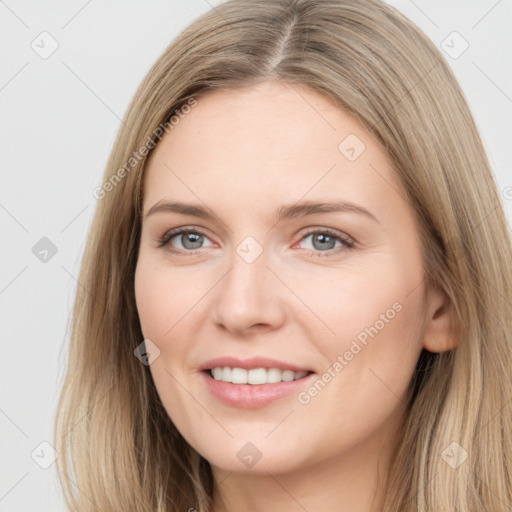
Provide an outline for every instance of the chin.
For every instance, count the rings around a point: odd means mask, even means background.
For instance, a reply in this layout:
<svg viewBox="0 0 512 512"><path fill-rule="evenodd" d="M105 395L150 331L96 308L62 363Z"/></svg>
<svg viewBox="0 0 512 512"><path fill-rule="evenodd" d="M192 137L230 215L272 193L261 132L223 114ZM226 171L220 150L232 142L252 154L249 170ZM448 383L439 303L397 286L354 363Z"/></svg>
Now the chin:
<svg viewBox="0 0 512 512"><path fill-rule="evenodd" d="M204 449L196 449L210 464L214 468L224 471L246 474L268 476L268 473L275 474L288 473L300 469L308 464L303 455L297 449L297 445L287 447L277 438L275 443L268 440L257 441L243 441L239 439L233 439L229 442L219 443L213 451L211 446Z"/></svg>

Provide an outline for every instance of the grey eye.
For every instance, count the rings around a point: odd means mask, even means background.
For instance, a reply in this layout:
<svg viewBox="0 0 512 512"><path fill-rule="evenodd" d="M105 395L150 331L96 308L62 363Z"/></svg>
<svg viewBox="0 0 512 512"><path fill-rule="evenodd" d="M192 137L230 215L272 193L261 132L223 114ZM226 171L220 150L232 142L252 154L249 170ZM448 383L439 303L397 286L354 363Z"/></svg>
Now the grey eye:
<svg viewBox="0 0 512 512"><path fill-rule="evenodd" d="M326 232L317 231L306 235L303 237L302 242L304 242L309 239L311 239L310 247L306 248L313 249L319 251L327 251L336 248L336 242L338 242L338 248L341 244L339 237L332 235Z"/></svg>
<svg viewBox="0 0 512 512"><path fill-rule="evenodd" d="M335 238L327 234L320 233L316 233L311 235L312 236L313 246L317 249L326 249L328 250L334 248L336 242Z"/></svg>
<svg viewBox="0 0 512 512"><path fill-rule="evenodd" d="M180 233L172 237L170 240L176 239L180 240L183 249L193 250L197 249L201 247L205 238L202 234L196 232L190 231Z"/></svg>

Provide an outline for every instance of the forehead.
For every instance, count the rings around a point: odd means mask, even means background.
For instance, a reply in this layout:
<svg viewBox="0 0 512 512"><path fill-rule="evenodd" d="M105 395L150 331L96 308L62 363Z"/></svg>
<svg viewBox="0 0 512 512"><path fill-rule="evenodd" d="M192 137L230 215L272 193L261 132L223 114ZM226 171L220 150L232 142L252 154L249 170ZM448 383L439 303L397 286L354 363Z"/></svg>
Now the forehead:
<svg viewBox="0 0 512 512"><path fill-rule="evenodd" d="M197 98L197 105L191 109L157 145L147 166L145 180L144 207L146 211L155 202L166 196L197 202L198 198L208 203L221 204L226 207L273 202L279 204L301 199L333 199L340 198L372 204L382 202L382 194L398 194L392 164L385 152L355 116L336 107L328 98L308 88L274 82L266 82L258 85L237 89L219 90Z"/></svg>

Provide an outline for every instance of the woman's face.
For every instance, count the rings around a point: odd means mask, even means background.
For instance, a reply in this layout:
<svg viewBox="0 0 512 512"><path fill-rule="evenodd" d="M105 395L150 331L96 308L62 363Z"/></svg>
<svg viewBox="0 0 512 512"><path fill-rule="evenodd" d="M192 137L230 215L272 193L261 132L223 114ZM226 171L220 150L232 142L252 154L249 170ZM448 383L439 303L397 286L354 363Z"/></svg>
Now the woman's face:
<svg viewBox="0 0 512 512"><path fill-rule="evenodd" d="M243 89L218 91L202 97L158 144L147 167L144 191L144 216L135 283L136 300L142 331L153 359L150 370L163 405L182 436L216 468L240 472L283 473L334 460L371 460L394 440L403 410L403 399L422 347L427 345L441 297L426 291L419 237L411 209L393 173L389 158L356 118L335 108L324 96L305 88L269 82Z"/></svg>

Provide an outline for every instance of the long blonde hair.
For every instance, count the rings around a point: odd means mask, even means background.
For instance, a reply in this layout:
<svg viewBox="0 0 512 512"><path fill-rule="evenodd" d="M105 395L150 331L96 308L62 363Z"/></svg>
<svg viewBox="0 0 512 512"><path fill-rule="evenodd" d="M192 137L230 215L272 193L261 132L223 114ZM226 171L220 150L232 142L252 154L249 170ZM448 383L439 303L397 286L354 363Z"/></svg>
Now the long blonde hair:
<svg viewBox="0 0 512 512"><path fill-rule="evenodd" d="M512 498L512 261L512 246L504 212L484 149L466 101L451 70L431 41L395 9L376 0L229 0L197 19L168 47L143 80L127 112L105 170L104 181L82 262L73 316L68 367L55 421L55 439L59 477L71 511L208 511L211 507L214 483L208 462L189 446L171 422L160 401L148 368L133 355L143 339L134 298L134 276L141 230L141 205L144 169L161 127L185 104L215 89L241 87L267 79L311 87L356 116L388 152L416 214L423 246L425 275L428 286L440 286L447 294L458 329L459 342L455 349L435 354L423 350L411 385L401 442L388 476L384 511L429 512L453 511L494 512L511 508Z"/></svg>

